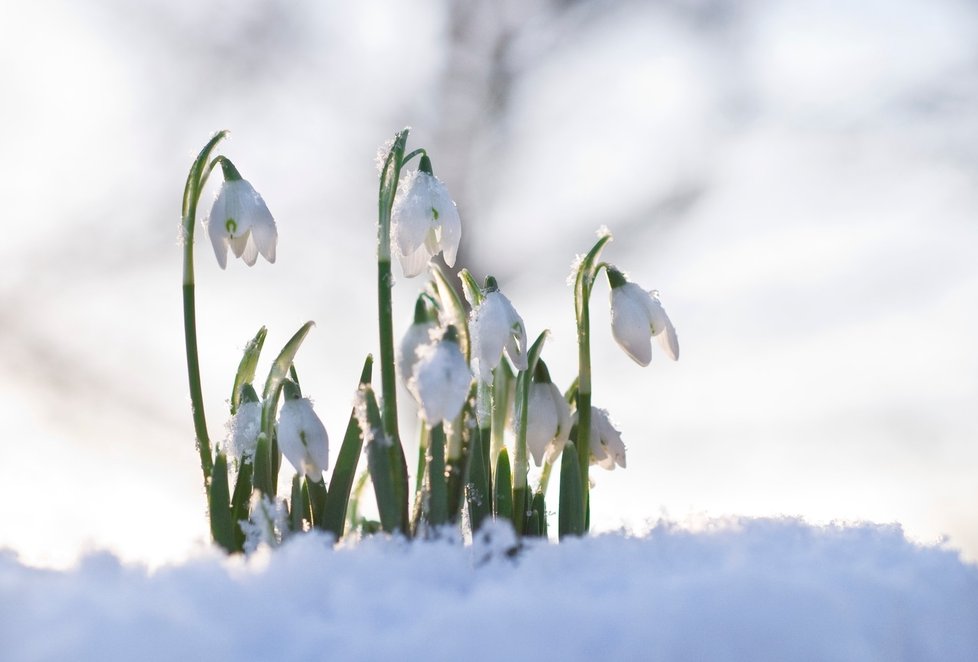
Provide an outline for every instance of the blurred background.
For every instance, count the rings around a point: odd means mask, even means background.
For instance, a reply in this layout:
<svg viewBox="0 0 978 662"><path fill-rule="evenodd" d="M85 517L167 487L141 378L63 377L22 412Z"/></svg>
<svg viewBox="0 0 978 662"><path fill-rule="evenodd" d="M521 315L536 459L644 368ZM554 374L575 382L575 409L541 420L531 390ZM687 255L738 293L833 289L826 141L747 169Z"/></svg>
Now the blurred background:
<svg viewBox="0 0 978 662"><path fill-rule="evenodd" d="M184 558L207 543L205 503L194 445L183 350L178 232L181 189L194 154L216 129L232 130L223 150L263 195L279 224L278 263L217 268L204 232L197 235L198 316L208 421L212 438L222 438L231 382L244 342L266 323L273 354L307 318L318 321L297 359L303 381L338 448L363 356L375 350L376 151L401 126L413 126L409 147L425 146L459 206L464 226L460 263L480 278L492 272L523 315L530 333L553 330L544 358L562 389L577 372L572 293L564 282L575 254L589 249L601 224L616 236L604 255L648 289L656 288L679 333L683 358L672 364L658 350L645 370L632 363L611 339L603 279L592 298L595 403L612 411L628 447L628 470L595 471L593 528L642 531L663 516L693 526L727 515L791 515L815 522L867 520L899 523L918 541L941 540L978 560L978 5L962 0L826 0L579 0L259 1L1 0L0 5L0 186L4 201L0 271L0 543L31 564L64 566L94 547L155 565ZM406 328L422 279L401 279L394 291L398 335Z"/></svg>

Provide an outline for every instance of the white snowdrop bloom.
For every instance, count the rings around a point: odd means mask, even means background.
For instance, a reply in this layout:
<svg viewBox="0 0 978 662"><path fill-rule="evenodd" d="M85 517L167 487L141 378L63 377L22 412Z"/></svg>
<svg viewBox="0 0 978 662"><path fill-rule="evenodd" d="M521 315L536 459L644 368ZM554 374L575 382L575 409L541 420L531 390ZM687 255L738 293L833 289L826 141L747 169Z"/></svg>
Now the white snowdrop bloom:
<svg viewBox="0 0 978 662"><path fill-rule="evenodd" d="M527 341L524 323L508 298L496 289L490 289L481 302L471 313L469 326L472 339L473 366L484 383L490 383L492 379L492 371L500 362L504 348L517 370L525 370L527 366Z"/></svg>
<svg viewBox="0 0 978 662"><path fill-rule="evenodd" d="M227 423L228 436L228 447L230 452L237 460L250 462L254 455L257 445L258 436L261 430L261 419L262 407L260 402L254 401L241 403L236 412Z"/></svg>
<svg viewBox="0 0 978 662"><path fill-rule="evenodd" d="M306 398L285 399L280 411L277 430L278 445L281 451L300 475L306 476L309 480L316 481L322 478L322 474L328 467L328 437L325 427L314 411L310 400Z"/></svg>
<svg viewBox="0 0 978 662"><path fill-rule="evenodd" d="M408 385L420 405L423 417L431 427L445 421L452 422L459 414L468 396L472 379L472 375L457 342L457 332L453 326L449 326L441 339L434 344L422 346L418 351L419 356Z"/></svg>
<svg viewBox="0 0 978 662"><path fill-rule="evenodd" d="M434 322L427 322L413 323L404 334L400 344L397 359L397 367L402 379L407 383L413 374L414 368L418 361L418 350L432 342L431 335L439 326Z"/></svg>
<svg viewBox="0 0 978 662"><path fill-rule="evenodd" d="M534 460L536 466L541 466L544 460L551 462L561 453L567 441L571 426L571 416L569 406L557 387L550 381L532 383L528 399L527 425L526 436L527 448Z"/></svg>
<svg viewBox="0 0 978 662"><path fill-rule="evenodd" d="M647 366L651 360L651 338L656 337L663 351L673 360L677 360L679 356L679 347L676 331L660 302L657 293L646 291L636 284L626 281L619 271L609 268L608 272L611 285L611 321L613 337L629 356L641 366Z"/></svg>
<svg viewBox="0 0 978 662"><path fill-rule="evenodd" d="M431 257L442 251L446 262L450 267L454 264L461 236L461 224L457 209L446 188L434 175L419 168L404 175L399 185L392 211L392 242L400 261L405 277L414 277L425 269Z"/></svg>
<svg viewBox="0 0 978 662"><path fill-rule="evenodd" d="M622 468L626 468L626 448L621 438L621 434L613 425L606 410L597 408L592 406L590 441L590 462L608 470L614 470L616 464Z"/></svg>
<svg viewBox="0 0 978 662"><path fill-rule="evenodd" d="M271 263L275 262L277 235L276 224L263 199L248 181L240 178L228 180L227 175L215 199L205 223L219 266L226 269L228 246L236 257L242 258L248 266L254 265L259 253Z"/></svg>

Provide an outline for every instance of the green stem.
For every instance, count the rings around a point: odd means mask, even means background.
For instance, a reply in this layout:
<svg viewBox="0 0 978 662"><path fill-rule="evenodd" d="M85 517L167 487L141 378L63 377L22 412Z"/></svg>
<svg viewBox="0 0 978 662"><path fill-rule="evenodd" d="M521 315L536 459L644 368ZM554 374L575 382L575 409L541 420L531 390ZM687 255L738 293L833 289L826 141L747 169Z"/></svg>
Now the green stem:
<svg viewBox="0 0 978 662"><path fill-rule="evenodd" d="M183 266L183 303L185 342L189 384L196 441L199 453L205 488L209 488L210 479L213 471L213 461L209 436L207 431L200 374L196 324L195 288L193 251L195 224L198 202L205 178L209 171L206 165L211 152L226 135L226 130L215 134L201 150L191 167L184 190L182 208Z"/></svg>
<svg viewBox="0 0 978 662"><path fill-rule="evenodd" d="M445 436L443 423L438 423L431 430L427 454L428 464L429 504L428 513L430 525L434 527L444 524L448 518L447 488L445 474Z"/></svg>
<svg viewBox="0 0 978 662"><path fill-rule="evenodd" d="M392 307L392 294L393 280L391 268L390 235L391 214L409 129L405 129L397 134L387 157L381 174L378 201L378 304L382 406L381 415L383 431L392 444L391 457L401 518L401 528L405 535L409 533L407 465L399 434L398 425Z"/></svg>
<svg viewBox="0 0 978 662"><path fill-rule="evenodd" d="M607 267L605 263L596 263L598 257L606 244L611 238L611 234L603 234L581 261L575 283L575 308L577 324L579 357L579 367L577 401L578 427L576 446L581 484L581 509L582 521L586 521L586 513L588 512L591 414L591 374L589 301L594 280L601 269Z"/></svg>

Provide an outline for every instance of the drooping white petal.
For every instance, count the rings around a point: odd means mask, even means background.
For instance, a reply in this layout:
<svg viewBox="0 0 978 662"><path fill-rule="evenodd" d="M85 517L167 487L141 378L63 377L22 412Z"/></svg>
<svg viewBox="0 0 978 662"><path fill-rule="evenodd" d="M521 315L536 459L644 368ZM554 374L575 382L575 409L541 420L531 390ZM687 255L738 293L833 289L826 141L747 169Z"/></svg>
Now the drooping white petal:
<svg viewBox="0 0 978 662"><path fill-rule="evenodd" d="M506 344L506 351L517 370L525 370L527 367L527 337L523 320L512 305L507 298L503 297L508 307L509 325L509 334Z"/></svg>
<svg viewBox="0 0 978 662"><path fill-rule="evenodd" d="M403 176L399 184L391 216L391 238L404 268L404 258L416 256L419 248L424 245L433 227L433 217L429 182L430 176L416 171L410 171ZM424 266L420 268L411 268L412 274L415 275L423 270Z"/></svg>
<svg viewBox="0 0 978 662"><path fill-rule="evenodd" d="M254 265L260 252L265 258L274 263L277 232L274 221L262 198L245 179L224 181L216 197L206 223L218 263L222 269L226 268L228 247L236 257L242 258L250 266Z"/></svg>
<svg viewBox="0 0 978 662"><path fill-rule="evenodd" d="M660 346L666 354L674 361L678 360L679 356L679 348L678 337L675 328L672 324L670 319L666 316L663 330L655 336Z"/></svg>
<svg viewBox="0 0 978 662"><path fill-rule="evenodd" d="M401 341L397 358L397 368L402 380L406 383L412 375L418 359L417 350L423 346L431 343L431 331L437 327L434 322L412 324L407 330Z"/></svg>
<svg viewBox="0 0 978 662"><path fill-rule="evenodd" d="M244 250L241 256L242 260L246 263L247 266L253 266L257 262L258 250L253 237L250 233L245 236L246 240Z"/></svg>
<svg viewBox="0 0 978 662"><path fill-rule="evenodd" d="M455 262L461 238L461 223L457 208L446 188L436 177L431 187L432 201L432 208L438 212L436 223L440 228L439 237L439 242L446 264L451 267Z"/></svg>
<svg viewBox="0 0 978 662"><path fill-rule="evenodd" d="M548 383L550 393L558 418L558 426L555 436L547 446L545 458L547 462L553 463L562 452L568 440L572 423L569 405L557 387L553 383Z"/></svg>
<svg viewBox="0 0 978 662"><path fill-rule="evenodd" d="M255 207L252 212L254 217L251 223L251 230L252 238L260 254L270 263L274 263L276 258L276 251L278 234L276 225L272 216L260 195L255 191Z"/></svg>
<svg viewBox="0 0 978 662"><path fill-rule="evenodd" d="M319 480L322 476L322 472L328 469L328 437L324 426L313 410L311 402L305 397L285 401L280 409L278 424L278 441L281 451L300 475L308 476L310 480Z"/></svg>
<svg viewBox="0 0 978 662"><path fill-rule="evenodd" d="M439 341L434 345L424 346L419 349L419 357L409 384L421 406L422 414L428 424L433 426L444 421L450 422L458 416L468 395L472 377L471 373L457 343L448 341Z"/></svg>
<svg viewBox="0 0 978 662"><path fill-rule="evenodd" d="M480 377L486 384L492 380L492 371L499 363L507 339L509 322L503 302L504 297L498 292L488 292L478 307L473 310L470 316L470 329L472 340L472 351L474 361L477 365Z"/></svg>
<svg viewBox="0 0 978 662"><path fill-rule="evenodd" d="M649 294L633 283L627 283L623 286L611 288L611 321L613 337L626 353L641 366L647 366L651 360L651 330L648 307L644 300L649 299Z"/></svg>
<svg viewBox="0 0 978 662"><path fill-rule="evenodd" d="M554 384L549 382L533 383L529 392L527 419L527 448L533 458L535 465L540 467L543 461L553 462L562 451L568 439L571 425L571 417L568 404Z"/></svg>
<svg viewBox="0 0 978 662"><path fill-rule="evenodd" d="M461 236L461 225L455 205L444 186L435 176L415 169L403 175L396 194L391 217L391 241L400 260L406 277L412 277L420 273L432 256L442 250L446 263L450 266L454 265ZM419 251L422 246L427 249L423 252Z"/></svg>
<svg viewBox="0 0 978 662"><path fill-rule="evenodd" d="M592 407L591 423L590 446L591 463L612 471L616 465L626 468L626 449L619 432L612 423L606 410Z"/></svg>

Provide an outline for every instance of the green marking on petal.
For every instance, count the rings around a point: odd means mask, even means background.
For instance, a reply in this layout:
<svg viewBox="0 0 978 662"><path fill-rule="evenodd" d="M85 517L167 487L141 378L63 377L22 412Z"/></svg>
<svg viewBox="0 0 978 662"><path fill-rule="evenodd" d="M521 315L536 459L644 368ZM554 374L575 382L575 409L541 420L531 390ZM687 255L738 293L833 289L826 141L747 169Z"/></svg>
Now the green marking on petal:
<svg viewBox="0 0 978 662"><path fill-rule="evenodd" d="M228 233L232 235L236 232L237 228L237 222L232 218L228 218L225 223L225 226Z"/></svg>
<svg viewBox="0 0 978 662"><path fill-rule="evenodd" d="M439 213L438 210L434 207L432 207L431 210L433 214L434 220L438 221L439 217Z"/></svg>

